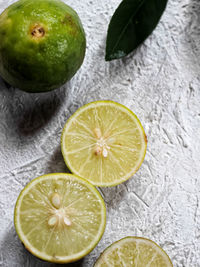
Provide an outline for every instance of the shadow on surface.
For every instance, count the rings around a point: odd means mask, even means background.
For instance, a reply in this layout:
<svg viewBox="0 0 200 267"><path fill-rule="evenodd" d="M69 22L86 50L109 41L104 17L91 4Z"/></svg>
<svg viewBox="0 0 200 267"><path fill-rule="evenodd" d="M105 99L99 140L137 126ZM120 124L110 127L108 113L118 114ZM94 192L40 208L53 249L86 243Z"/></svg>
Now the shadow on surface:
<svg viewBox="0 0 200 267"><path fill-rule="evenodd" d="M56 94L52 97L53 96L48 96L39 100L39 97L34 99L30 105L29 101L25 103L24 104L23 110L21 116L17 122L19 132L25 136L32 135L47 124L55 114L61 104L59 99ZM21 113L20 109L18 113ZM19 114L16 116L20 117Z"/></svg>
<svg viewBox="0 0 200 267"><path fill-rule="evenodd" d="M69 169L68 168L65 163L62 155L60 146L58 146L56 150L54 152L50 158L50 159L47 164L47 168L45 169L45 173L71 173Z"/></svg>
<svg viewBox="0 0 200 267"><path fill-rule="evenodd" d="M182 40L184 51L184 59L185 67L191 68L192 66L193 71L199 75L200 69L200 64L199 66L200 58L200 1L192 0L190 0L188 4L184 6L184 11L186 14L188 19L185 27Z"/></svg>
<svg viewBox="0 0 200 267"><path fill-rule="evenodd" d="M13 130L17 131L18 134L24 136L30 136L34 135L41 129L45 127L45 126L59 110L66 97L67 85L63 87L50 92L42 93L27 93L12 87L0 78L0 98L1 96L0 104L1 108L4 112L6 122L5 123L12 126Z"/></svg>
<svg viewBox="0 0 200 267"><path fill-rule="evenodd" d="M1 250L1 259L3 264L5 264L1 266L6 267L28 267L26 266L33 267L57 267L61 266L66 267L82 267L84 259L80 260L77 262L69 264L61 264L63 265L53 263L49 263L41 260L34 256L29 252L26 250L24 246L19 239L16 233L14 226L12 226L6 234L2 243Z"/></svg>
<svg viewBox="0 0 200 267"><path fill-rule="evenodd" d="M197 37L198 44L200 44L200 2L195 0L190 0L190 1L187 6L186 6L188 10L187 10L190 16L189 17L189 23L187 26L186 31L191 42Z"/></svg>
<svg viewBox="0 0 200 267"><path fill-rule="evenodd" d="M125 182L119 185L112 187L105 187L99 188L99 190L101 193L105 202L107 207L107 211L112 208L117 209L119 205L119 204L124 198L127 194L128 188L127 190L127 185L128 181Z"/></svg>
<svg viewBox="0 0 200 267"><path fill-rule="evenodd" d="M62 266L65 267L83 267L84 265L84 259L83 259L81 260L80 260L76 262L68 264L63 264L65 265L61 264L63 265L58 264L50 265L50 267L55 267L53 266L58 267Z"/></svg>

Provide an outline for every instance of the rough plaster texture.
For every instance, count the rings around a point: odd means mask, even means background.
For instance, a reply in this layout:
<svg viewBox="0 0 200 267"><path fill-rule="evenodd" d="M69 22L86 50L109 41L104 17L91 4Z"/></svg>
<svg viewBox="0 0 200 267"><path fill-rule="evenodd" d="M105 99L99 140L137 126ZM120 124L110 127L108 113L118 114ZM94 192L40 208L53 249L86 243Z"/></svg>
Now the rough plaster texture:
<svg viewBox="0 0 200 267"><path fill-rule="evenodd" d="M16 199L21 189L32 179L44 173L67 171L60 152L60 136L64 123L77 108L91 101L101 99L111 99L124 104L135 112L144 126L148 137L148 148L146 157L142 166L135 176L127 182L116 187L101 190L107 205L107 226L104 236L94 251L79 263L66 266L79 266L90 267L103 249L116 240L128 235L142 236L153 239L164 248L171 258L175 267L200 267L200 118L200 0L169 0L166 11L154 33L133 53L125 59L108 63L104 61L106 31L111 16L121 0L64 0L76 9L82 20L87 36L87 52L83 66L74 78L60 89L46 94L28 94L13 88L6 84L0 78L0 267L51 267L56 265L43 262L35 258L24 249L16 235L13 224L13 211ZM10 0L0 0L0 12L14 1Z"/></svg>

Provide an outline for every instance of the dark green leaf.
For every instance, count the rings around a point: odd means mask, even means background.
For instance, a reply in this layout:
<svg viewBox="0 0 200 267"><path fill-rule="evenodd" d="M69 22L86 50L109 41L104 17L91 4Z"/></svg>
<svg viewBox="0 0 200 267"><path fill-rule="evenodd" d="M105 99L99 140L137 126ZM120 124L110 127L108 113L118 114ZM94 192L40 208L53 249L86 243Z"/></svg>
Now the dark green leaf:
<svg viewBox="0 0 200 267"><path fill-rule="evenodd" d="M152 32L155 28L159 21L162 14L165 9L168 0L123 0L115 12L110 22L108 30L106 45L106 59L107 61L120 58L127 55L140 45Z"/></svg>

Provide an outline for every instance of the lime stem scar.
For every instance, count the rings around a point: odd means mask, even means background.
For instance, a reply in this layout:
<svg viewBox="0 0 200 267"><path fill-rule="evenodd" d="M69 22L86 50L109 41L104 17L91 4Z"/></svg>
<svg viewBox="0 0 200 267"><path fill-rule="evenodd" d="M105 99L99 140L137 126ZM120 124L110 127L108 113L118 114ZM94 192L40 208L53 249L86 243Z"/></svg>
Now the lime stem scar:
<svg viewBox="0 0 200 267"><path fill-rule="evenodd" d="M39 25L36 25L31 31L31 35L36 38L40 38L44 36L45 35L45 31L43 27Z"/></svg>

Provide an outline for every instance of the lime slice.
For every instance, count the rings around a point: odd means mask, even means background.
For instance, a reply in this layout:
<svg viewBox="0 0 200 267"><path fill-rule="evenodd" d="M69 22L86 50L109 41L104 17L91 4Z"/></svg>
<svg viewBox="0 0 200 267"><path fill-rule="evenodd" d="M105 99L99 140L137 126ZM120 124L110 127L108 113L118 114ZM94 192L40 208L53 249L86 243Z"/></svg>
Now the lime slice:
<svg viewBox="0 0 200 267"><path fill-rule="evenodd" d="M112 101L97 101L88 104L82 107L75 112L67 122L63 130L61 142L62 153L66 164L73 173L88 180L93 184L97 186L113 186L121 183L130 178L139 168L144 160L147 144L147 139L143 128L140 122L134 113L124 106Z"/></svg>
<svg viewBox="0 0 200 267"><path fill-rule="evenodd" d="M144 238L134 237L126 237L114 243L103 252L93 267L111 267L109 266L116 267L156 267L173 267L171 260L162 248L152 241Z"/></svg>
<svg viewBox="0 0 200 267"><path fill-rule="evenodd" d="M20 194L16 203L14 219L16 231L26 248L34 255L44 260L57 263L66 263L75 261L87 255L97 244L101 238L105 229L106 215L105 205L103 200L98 191L90 184L82 179L70 174L65 174L59 173L57 174L50 174L39 177L35 179L26 186Z"/></svg>

